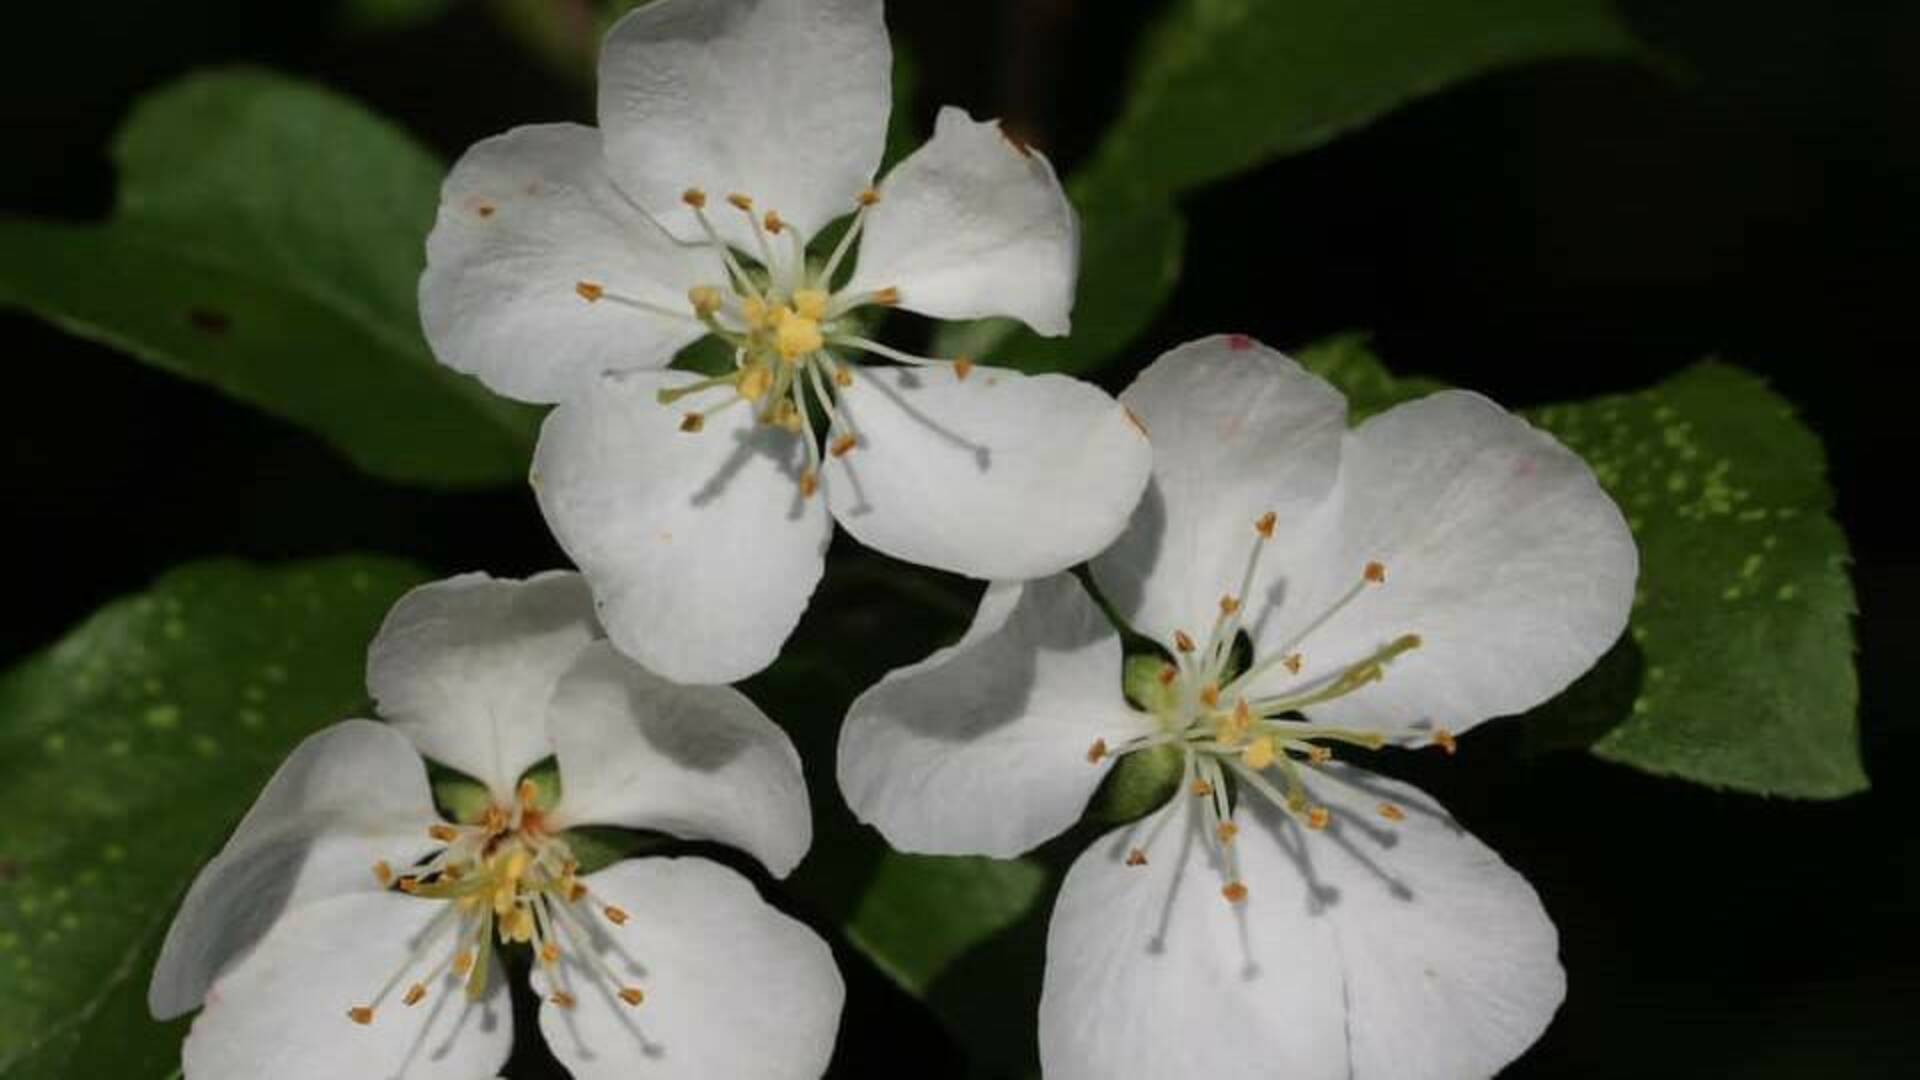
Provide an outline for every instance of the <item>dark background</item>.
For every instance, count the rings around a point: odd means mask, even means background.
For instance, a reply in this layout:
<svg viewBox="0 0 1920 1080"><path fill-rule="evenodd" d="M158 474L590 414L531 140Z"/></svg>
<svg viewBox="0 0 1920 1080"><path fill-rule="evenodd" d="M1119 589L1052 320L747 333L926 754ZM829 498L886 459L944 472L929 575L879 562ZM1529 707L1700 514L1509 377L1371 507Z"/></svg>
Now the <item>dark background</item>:
<svg viewBox="0 0 1920 1080"><path fill-rule="evenodd" d="M1920 546L1904 525L1913 491L1908 370L1914 359L1920 176L1920 4L1713 2L1627 4L1631 27L1664 58L1656 67L1569 61L1506 71L1414 105L1328 147L1216 186L1192 199L1187 274L1170 309L1101 381L1116 390L1163 348L1203 333L1238 329L1288 349L1341 329L1368 328L1389 364L1481 389L1512 407L1637 388L1710 353L1767 375L1826 440L1859 590L1863 741L1873 793L1810 805L1734 796L1643 776L1579 754L1523 759L1515 735L1496 724L1455 764L1403 768L1532 880L1559 926L1572 989L1556 1023L1509 1076L1910 1076L1920 1005L1920 869L1906 839L1919 816L1910 682L1920 598ZM3 497L10 571L0 656L7 663L49 642L99 604L188 559L225 553L269 559L364 549L411 555L439 569L523 573L560 563L526 491L433 497L367 479L306 433L15 313L0 313L6 370ZM12 7L1 60L6 147L0 211L83 218L105 213L114 185L102 148L135 96L197 65L246 60L306 75L369 101L445 155L517 123L591 116L586 88L535 62L480 11L463 9L423 29L379 36L341 32L325 5L198 2ZM1116 107L1135 40L1155 4L1117 0L893 1L889 18L920 66L922 118L943 102L1007 117L1070 172ZM954 1044L915 1006L844 949L852 989L836 1075L961 1075ZM917 642L886 663L918 658ZM848 613L810 614L813 627Z"/></svg>

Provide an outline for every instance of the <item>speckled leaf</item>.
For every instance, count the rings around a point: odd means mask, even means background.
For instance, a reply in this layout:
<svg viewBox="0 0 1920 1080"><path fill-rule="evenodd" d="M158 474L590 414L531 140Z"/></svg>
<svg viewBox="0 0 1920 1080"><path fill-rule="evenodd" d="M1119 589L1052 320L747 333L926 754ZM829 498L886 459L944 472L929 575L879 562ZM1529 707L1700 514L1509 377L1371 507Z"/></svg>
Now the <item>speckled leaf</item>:
<svg viewBox="0 0 1920 1080"><path fill-rule="evenodd" d="M119 205L108 223L78 224L0 219L0 304L28 309L74 333L107 344L171 373L198 380L318 433L369 473L404 482L457 488L516 482L524 476L538 419L538 411L506 401L433 360L418 324L416 291L445 165L403 133L342 96L260 71L223 71L192 76L140 102L113 146L120 177Z"/></svg>
<svg viewBox="0 0 1920 1080"><path fill-rule="evenodd" d="M1801 798L1837 798L1867 787L1857 743L1858 690L1850 619L1855 610L1845 535L1834 520L1822 445L1786 402L1750 373L1708 361L1639 393L1529 410L1525 415L1583 455L1626 514L1640 548L1643 569L1629 633L1584 679L1527 719L1527 737L1538 747L1584 745L1605 759L1717 787ZM1440 387L1430 379L1395 379L1351 336L1302 351L1301 361L1349 392L1355 419Z"/></svg>
<svg viewBox="0 0 1920 1080"><path fill-rule="evenodd" d="M1271 0L1176 0L1149 35L1135 66L1128 98L1097 151L1069 186L1082 215L1085 246L1073 337L1048 341L1006 322L946 330L935 343L942 355L968 354L1028 370L1082 371L1108 361L1151 322L1177 282L1185 229L1175 201L1186 191L1282 156L1305 152L1408 102L1490 70L1561 56L1634 56L1639 49L1605 0L1433 0L1413 6L1397 0L1346 0L1337 4Z"/></svg>
<svg viewBox="0 0 1920 1080"><path fill-rule="evenodd" d="M365 646L392 601L423 576L406 564L387 559L341 558L268 569L224 560L173 571L142 594L109 604L48 649L0 677L0 782L10 809L0 821L0 1075L5 1080L66 1076L165 1077L176 1067L184 1022L157 1025L145 1013L146 979L176 903L199 865L214 852L290 747L315 729L365 711Z"/></svg>

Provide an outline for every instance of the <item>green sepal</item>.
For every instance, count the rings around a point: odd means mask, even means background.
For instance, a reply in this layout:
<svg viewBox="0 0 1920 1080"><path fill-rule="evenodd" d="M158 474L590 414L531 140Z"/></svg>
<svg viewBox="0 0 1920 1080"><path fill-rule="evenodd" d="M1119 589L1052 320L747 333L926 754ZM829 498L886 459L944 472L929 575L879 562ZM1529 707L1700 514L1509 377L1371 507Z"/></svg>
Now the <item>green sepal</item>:
<svg viewBox="0 0 1920 1080"><path fill-rule="evenodd" d="M432 781L433 796L437 807L448 820L464 825L473 825L481 822L492 804L492 797L485 786L463 774L451 771L434 769Z"/></svg>
<svg viewBox="0 0 1920 1080"><path fill-rule="evenodd" d="M1162 745L1126 754L1117 762L1091 801L1087 820L1106 826L1126 824L1144 817L1165 804L1177 791L1183 773L1184 755L1180 749L1172 745Z"/></svg>
<svg viewBox="0 0 1920 1080"><path fill-rule="evenodd" d="M1127 656L1123 669L1123 691L1129 703L1139 710L1156 715L1167 714L1177 705L1177 687L1171 683L1163 681L1163 673L1173 666L1172 661L1163 655L1150 651Z"/></svg>

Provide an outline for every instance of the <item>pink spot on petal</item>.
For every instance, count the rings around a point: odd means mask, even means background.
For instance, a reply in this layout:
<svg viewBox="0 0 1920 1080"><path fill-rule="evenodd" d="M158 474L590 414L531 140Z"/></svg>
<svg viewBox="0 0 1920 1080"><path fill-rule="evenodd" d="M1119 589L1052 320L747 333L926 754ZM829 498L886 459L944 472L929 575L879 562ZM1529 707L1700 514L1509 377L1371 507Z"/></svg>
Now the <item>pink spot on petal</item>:
<svg viewBox="0 0 1920 1080"><path fill-rule="evenodd" d="M1252 339L1244 334L1232 334L1227 336L1227 344L1230 350L1238 352L1251 350L1254 344Z"/></svg>
<svg viewBox="0 0 1920 1080"><path fill-rule="evenodd" d="M1529 457L1522 459L1515 464L1514 471L1514 477L1521 479L1532 477L1538 467L1536 459Z"/></svg>

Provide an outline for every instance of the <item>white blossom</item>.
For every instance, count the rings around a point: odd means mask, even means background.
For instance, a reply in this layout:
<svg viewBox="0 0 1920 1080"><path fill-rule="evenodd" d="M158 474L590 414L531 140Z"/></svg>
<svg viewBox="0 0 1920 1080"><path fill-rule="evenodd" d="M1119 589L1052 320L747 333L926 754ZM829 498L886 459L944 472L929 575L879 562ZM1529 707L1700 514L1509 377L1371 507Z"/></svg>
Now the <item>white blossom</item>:
<svg viewBox="0 0 1920 1080"><path fill-rule="evenodd" d="M1041 1061L1050 1080L1166 1077L1460 1077L1492 1074L1538 1037L1565 994L1554 929L1531 887L1422 792L1346 761L1387 746L1454 748L1457 734L1548 700L1594 663L1625 627L1638 556L1623 518L1577 455L1480 396L1450 390L1396 407L1348 431L1344 398L1291 361L1240 336L1193 342L1158 360L1122 397L1154 433L1154 480L1124 536L1090 568L1116 612L1165 651L1129 661L1133 702L1123 692L1123 641L1072 576L992 586L960 643L891 675L855 702L840 738L839 781L855 812L903 850L1014 856L1072 825L1117 759L1154 754L1180 781L1162 808L1095 841L1072 865L1052 915L1040 1019Z"/></svg>

